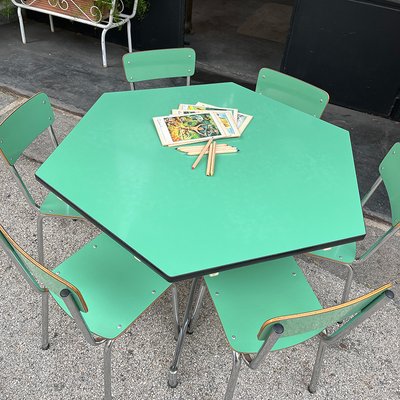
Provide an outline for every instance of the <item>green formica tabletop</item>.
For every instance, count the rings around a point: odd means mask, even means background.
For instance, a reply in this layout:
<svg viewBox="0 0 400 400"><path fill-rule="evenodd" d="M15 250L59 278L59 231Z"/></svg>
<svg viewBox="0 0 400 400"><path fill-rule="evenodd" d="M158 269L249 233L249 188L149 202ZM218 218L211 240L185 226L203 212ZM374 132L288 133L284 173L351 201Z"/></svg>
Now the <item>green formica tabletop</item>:
<svg viewBox="0 0 400 400"><path fill-rule="evenodd" d="M216 84L109 93L103 94L62 143L37 171L37 179L169 281L175 281L266 260L362 239L365 232L349 132L232 83ZM167 115L181 103L195 103L199 101L223 107L232 107L255 117L240 138L219 141L238 147L239 153L217 155L214 177L205 175L207 156L193 171L191 166L195 159L170 147L162 147L151 117Z"/></svg>

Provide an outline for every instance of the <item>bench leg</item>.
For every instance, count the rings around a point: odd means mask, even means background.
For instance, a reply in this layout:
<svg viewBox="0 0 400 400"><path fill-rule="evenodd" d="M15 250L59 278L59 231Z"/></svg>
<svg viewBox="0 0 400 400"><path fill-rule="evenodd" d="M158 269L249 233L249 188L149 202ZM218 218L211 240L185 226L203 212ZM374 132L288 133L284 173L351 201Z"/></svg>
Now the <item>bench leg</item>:
<svg viewBox="0 0 400 400"><path fill-rule="evenodd" d="M107 59L106 50L105 37L108 30L109 29L103 29L101 37L101 43L102 53L103 67L107 67Z"/></svg>
<svg viewBox="0 0 400 400"><path fill-rule="evenodd" d="M132 50L132 45L131 28L131 22L132 21L128 20L127 25L127 33L128 45L128 49L129 53L132 53L133 49Z"/></svg>
<svg viewBox="0 0 400 400"><path fill-rule="evenodd" d="M26 44L26 39L24 25L22 14L22 10L20 6L19 8L18 6L17 11L20 27L21 37L23 44Z"/></svg>
<svg viewBox="0 0 400 400"><path fill-rule="evenodd" d="M54 32L54 27L53 16L49 14L49 19L51 32L55 33Z"/></svg>

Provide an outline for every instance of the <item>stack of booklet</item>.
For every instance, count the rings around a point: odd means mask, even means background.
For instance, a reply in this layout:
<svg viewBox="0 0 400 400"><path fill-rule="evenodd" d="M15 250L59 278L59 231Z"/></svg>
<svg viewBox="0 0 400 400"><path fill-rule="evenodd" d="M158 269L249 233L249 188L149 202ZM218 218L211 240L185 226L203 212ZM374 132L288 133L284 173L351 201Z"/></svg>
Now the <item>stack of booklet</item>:
<svg viewBox="0 0 400 400"><path fill-rule="evenodd" d="M240 137L253 117L249 115L241 113L236 109L230 108L224 108L198 102L194 105L188 104L180 104L178 109L173 109L171 115L153 118L162 145L171 146L207 141L211 138L215 139L224 138Z"/></svg>

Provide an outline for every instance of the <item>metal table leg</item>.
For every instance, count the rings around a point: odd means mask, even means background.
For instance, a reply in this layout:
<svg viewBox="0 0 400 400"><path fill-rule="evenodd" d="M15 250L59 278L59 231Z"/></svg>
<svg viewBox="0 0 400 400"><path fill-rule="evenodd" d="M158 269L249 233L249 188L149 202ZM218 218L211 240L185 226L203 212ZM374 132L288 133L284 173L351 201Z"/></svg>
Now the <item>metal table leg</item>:
<svg viewBox="0 0 400 400"><path fill-rule="evenodd" d="M168 385L174 389L177 385L177 378L178 366L183 346L184 341L191 318L192 317L191 312L194 300L194 295L199 279L200 278L194 278L192 281L187 303L184 316L183 321L180 327L179 332L178 338L175 351L174 358L169 371L168 381Z"/></svg>

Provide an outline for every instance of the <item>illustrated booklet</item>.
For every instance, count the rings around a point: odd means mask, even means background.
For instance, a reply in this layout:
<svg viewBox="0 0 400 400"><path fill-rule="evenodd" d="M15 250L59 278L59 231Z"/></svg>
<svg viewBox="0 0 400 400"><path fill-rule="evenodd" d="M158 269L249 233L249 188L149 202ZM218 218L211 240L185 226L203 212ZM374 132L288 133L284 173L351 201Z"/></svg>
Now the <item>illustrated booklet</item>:
<svg viewBox="0 0 400 400"><path fill-rule="evenodd" d="M171 146L193 143L209 140L211 137L215 139L220 138L226 138L230 136L226 134L226 131L223 125L215 113L211 112L204 112L200 113L195 113L180 115L173 115L158 117L154 117L153 120L162 145Z"/></svg>

